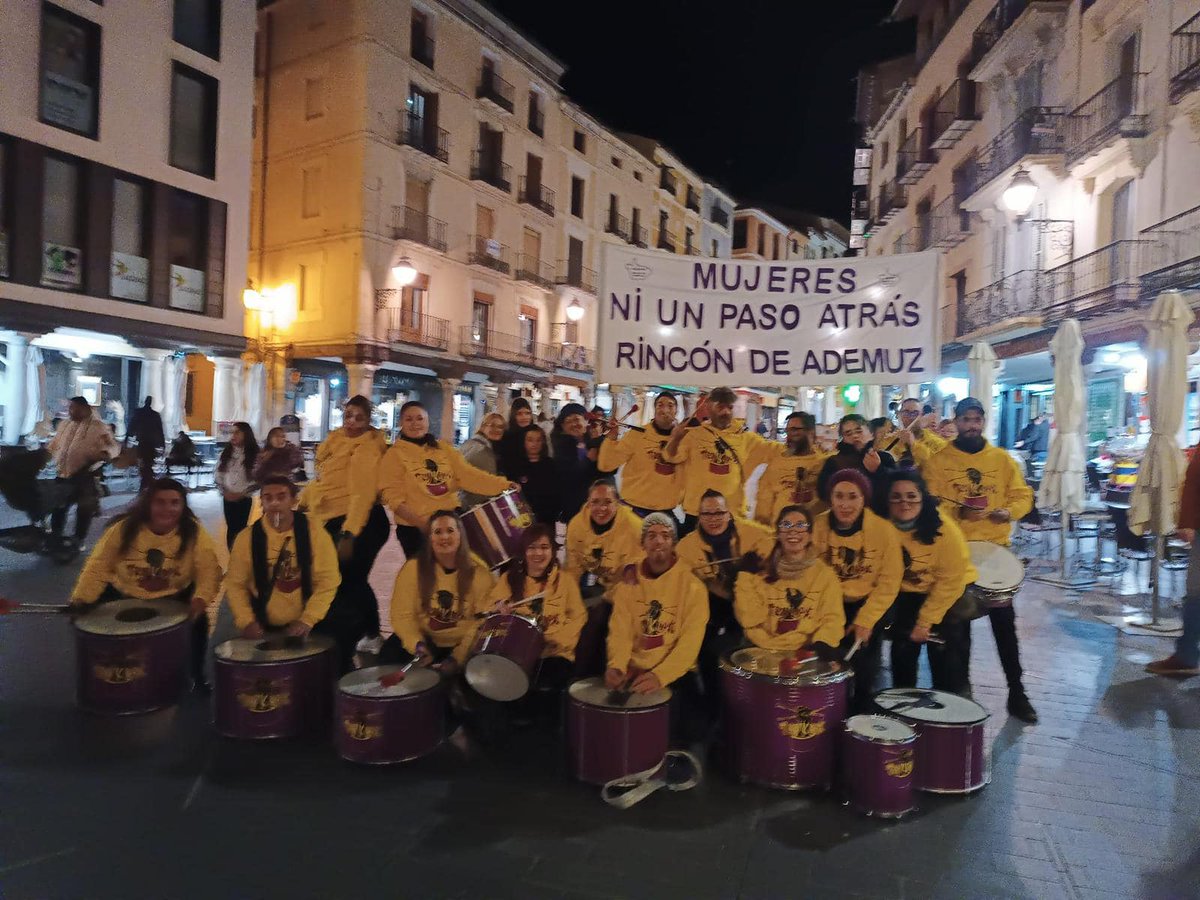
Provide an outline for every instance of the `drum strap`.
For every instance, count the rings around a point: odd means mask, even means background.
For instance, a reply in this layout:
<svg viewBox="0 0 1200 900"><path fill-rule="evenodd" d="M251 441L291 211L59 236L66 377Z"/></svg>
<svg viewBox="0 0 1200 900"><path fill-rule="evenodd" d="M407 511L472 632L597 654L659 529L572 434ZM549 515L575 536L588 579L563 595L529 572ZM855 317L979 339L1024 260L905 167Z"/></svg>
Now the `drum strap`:
<svg viewBox="0 0 1200 900"><path fill-rule="evenodd" d="M700 760L691 753L684 751L668 751L665 756L663 762L654 768L613 780L604 785L601 796L606 803L619 809L628 809L660 789L665 789L672 792L692 789L701 782L703 777L703 769ZM668 782L664 775L668 762L672 758L688 764L692 772L691 776L685 780Z"/></svg>
<svg viewBox="0 0 1200 900"><path fill-rule="evenodd" d="M279 559L273 572L269 573L267 567L267 536L263 522L260 518L251 527L251 545L252 567L256 593L251 599L251 604L256 620L264 627L268 626L267 608L279 571ZM312 551L307 519L303 513L294 512L293 531L296 541L296 555L301 577L302 600L306 603L312 594Z"/></svg>

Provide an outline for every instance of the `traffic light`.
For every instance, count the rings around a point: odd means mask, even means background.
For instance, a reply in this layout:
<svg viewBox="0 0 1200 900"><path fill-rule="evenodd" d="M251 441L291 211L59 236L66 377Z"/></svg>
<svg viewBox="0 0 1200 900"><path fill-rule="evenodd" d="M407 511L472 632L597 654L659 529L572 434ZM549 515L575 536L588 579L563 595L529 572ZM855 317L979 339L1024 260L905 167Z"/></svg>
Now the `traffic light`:
<svg viewBox="0 0 1200 900"><path fill-rule="evenodd" d="M856 406L860 402L862 395L862 389L861 385L855 384L849 384L842 387L842 396L844 405Z"/></svg>

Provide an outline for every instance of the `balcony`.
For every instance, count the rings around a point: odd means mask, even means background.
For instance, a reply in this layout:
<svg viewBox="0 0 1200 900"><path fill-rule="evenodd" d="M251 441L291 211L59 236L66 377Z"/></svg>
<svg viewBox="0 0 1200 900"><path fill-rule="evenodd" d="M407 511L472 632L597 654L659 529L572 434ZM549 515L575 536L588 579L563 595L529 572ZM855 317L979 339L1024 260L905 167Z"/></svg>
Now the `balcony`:
<svg viewBox="0 0 1200 900"><path fill-rule="evenodd" d="M1081 104L1066 117L1065 139L1068 166L1075 163L1119 137L1144 137L1148 132L1148 117L1144 112L1142 97L1146 76L1141 73L1132 73L1119 76Z"/></svg>
<svg viewBox="0 0 1200 900"><path fill-rule="evenodd" d="M489 102L505 112L512 113L514 109L514 87L498 75L494 69L483 67L480 70L480 78L476 91L476 97Z"/></svg>
<svg viewBox="0 0 1200 900"><path fill-rule="evenodd" d="M1050 39L1061 38L1061 29L1072 0L1000 0L974 32L972 43L972 58L976 63L969 77L976 82L986 81L1001 73L1004 61L1013 62L1018 57L1028 57L1030 48L1040 48Z"/></svg>
<svg viewBox="0 0 1200 900"><path fill-rule="evenodd" d="M903 254L917 252L922 249L921 242L922 235L920 226L915 226L902 234L893 242L893 254Z"/></svg>
<svg viewBox="0 0 1200 900"><path fill-rule="evenodd" d="M1042 277L1042 297L1047 325L1071 317L1086 318L1127 309L1137 305L1140 287L1138 277L1142 259L1152 242L1143 240L1120 240L1045 272Z"/></svg>
<svg viewBox="0 0 1200 900"><path fill-rule="evenodd" d="M1176 103L1186 94L1200 87L1200 12L1173 32L1171 36L1169 65L1170 77L1170 103Z"/></svg>
<svg viewBox="0 0 1200 900"><path fill-rule="evenodd" d="M539 137L544 137L545 119L544 113L538 107L531 104L529 110L527 125L529 131Z"/></svg>
<svg viewBox="0 0 1200 900"><path fill-rule="evenodd" d="M595 364L595 355L592 349L579 344L550 344L552 352L548 360L556 368L572 371L589 373L594 372Z"/></svg>
<svg viewBox="0 0 1200 900"><path fill-rule="evenodd" d="M989 329L1014 319L1031 318L1040 322L1041 304L1041 288L1038 271L1024 270L1015 273L981 289L967 294L959 307L957 336L961 337Z"/></svg>
<svg viewBox="0 0 1200 900"><path fill-rule="evenodd" d="M550 355L547 349L548 345L542 345L519 336L492 331L479 331L472 325L467 325L460 328L460 352L464 357L489 359L548 371L551 366L546 357Z"/></svg>
<svg viewBox="0 0 1200 900"><path fill-rule="evenodd" d="M449 135L447 130L438 127L429 119L408 114L404 119L398 138L399 145L412 147L445 163L449 161Z"/></svg>
<svg viewBox="0 0 1200 900"><path fill-rule="evenodd" d="M493 186L506 193L511 192L511 167L501 162L497 156L477 148L473 153L470 177L472 181L481 181Z"/></svg>
<svg viewBox="0 0 1200 900"><path fill-rule="evenodd" d="M410 344L440 351L448 351L450 342L450 321L418 312L402 307L402 292L398 289L384 289L376 292L378 306L386 309L388 320L388 342Z"/></svg>
<svg viewBox="0 0 1200 900"><path fill-rule="evenodd" d="M660 171L660 179L658 187L675 197L677 188L677 181L674 173L670 168L663 166Z"/></svg>
<svg viewBox="0 0 1200 900"><path fill-rule="evenodd" d="M955 80L939 99L934 111L933 122L933 132L934 138L930 145L932 150L945 150L954 146L973 126L979 117L975 107L976 102L975 83L964 77Z"/></svg>
<svg viewBox="0 0 1200 900"><path fill-rule="evenodd" d="M689 210L699 213L701 204L700 195L689 185L686 190L685 207Z"/></svg>
<svg viewBox="0 0 1200 900"><path fill-rule="evenodd" d="M896 179L900 184L911 185L916 183L932 168L935 161L929 147L923 141L923 127L917 126L906 137L897 154L897 170Z"/></svg>
<svg viewBox="0 0 1200 900"><path fill-rule="evenodd" d="M656 244L657 249L665 250L674 253L677 245L677 240L675 235L665 228L660 228Z"/></svg>
<svg viewBox="0 0 1200 900"><path fill-rule="evenodd" d="M876 220L881 223L889 222L898 212L906 207L908 202L906 186L894 180L883 183L878 197L877 206Z"/></svg>
<svg viewBox="0 0 1200 900"><path fill-rule="evenodd" d="M683 251L684 255L693 256L705 256L701 243L694 238L690 241L685 240Z"/></svg>
<svg viewBox="0 0 1200 900"><path fill-rule="evenodd" d="M614 210L610 210L606 223L604 232L619 237L627 242L630 240L630 223L628 218L620 215Z"/></svg>
<svg viewBox="0 0 1200 900"><path fill-rule="evenodd" d="M1140 298L1144 302L1150 302L1161 292L1169 289L1194 290L1200 287L1200 207L1196 207L1143 230L1139 235L1145 242L1142 247L1143 255L1141 270Z"/></svg>
<svg viewBox="0 0 1200 900"><path fill-rule="evenodd" d="M730 221L730 212L726 209L714 203L710 211L709 217L711 222L724 229L728 229Z"/></svg>
<svg viewBox="0 0 1200 900"><path fill-rule="evenodd" d="M648 248L648 237L646 228L639 225L632 225L628 241L632 245L644 249Z"/></svg>
<svg viewBox="0 0 1200 900"><path fill-rule="evenodd" d="M996 136L980 153L968 185L968 195L972 195L1028 157L1056 157L1064 153L1064 140L1063 109L1055 107L1034 107L1027 110Z"/></svg>
<svg viewBox="0 0 1200 900"><path fill-rule="evenodd" d="M555 192L539 182L528 184L528 176L521 176L519 180L518 193L518 202L530 205L551 216L555 214Z"/></svg>
<svg viewBox="0 0 1200 900"><path fill-rule="evenodd" d="M506 275L511 271L509 248L495 239L478 236L472 236L468 256L468 264L481 266Z"/></svg>
<svg viewBox="0 0 1200 900"><path fill-rule="evenodd" d="M959 199L950 195L931 210L929 216L930 228L928 245L943 249L948 249L958 245L970 236L970 214L959 209Z"/></svg>
<svg viewBox="0 0 1200 900"><path fill-rule="evenodd" d="M434 68L435 49L436 45L434 40L422 31L414 30L411 34L411 58L430 69Z"/></svg>
<svg viewBox="0 0 1200 900"><path fill-rule="evenodd" d="M553 290L555 282L553 265L543 262L535 255L522 253L518 255L515 273L516 280Z"/></svg>
<svg viewBox="0 0 1200 900"><path fill-rule="evenodd" d="M590 294L595 294L596 274L594 270L572 263L568 260L559 262L559 275L557 279L557 284L576 288Z"/></svg>
<svg viewBox="0 0 1200 900"><path fill-rule="evenodd" d="M406 240L426 246L443 253L447 252L447 223L429 216L418 210L408 207L394 206L392 220L393 237L397 240Z"/></svg>

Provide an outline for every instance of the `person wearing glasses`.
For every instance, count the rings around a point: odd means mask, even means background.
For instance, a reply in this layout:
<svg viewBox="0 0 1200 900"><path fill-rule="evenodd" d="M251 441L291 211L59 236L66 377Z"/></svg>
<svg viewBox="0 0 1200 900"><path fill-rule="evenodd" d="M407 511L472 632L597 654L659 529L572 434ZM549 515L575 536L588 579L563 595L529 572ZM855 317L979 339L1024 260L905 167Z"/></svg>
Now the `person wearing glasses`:
<svg viewBox="0 0 1200 900"><path fill-rule="evenodd" d="M755 521L770 527L784 506L801 505L815 515L824 510L827 505L817 496L817 480L828 454L815 445L816 423L814 416L806 412L794 412L786 418L785 427L787 444L784 453L769 462L758 483L755 507Z"/></svg>
<svg viewBox="0 0 1200 900"><path fill-rule="evenodd" d="M921 402L916 398L909 397L902 401L899 410L900 427L881 439L877 434L874 444L881 450L891 453L900 467L921 469L933 455L948 443L931 430L938 423L934 413L923 414Z"/></svg>
<svg viewBox="0 0 1200 900"><path fill-rule="evenodd" d="M841 587L835 574L811 552L812 517L804 507L793 505L782 509L775 523L776 539L769 555L763 560L754 554L746 554L734 588L734 612L749 641L762 648L784 651L810 651L822 659L837 664L840 654L838 649L845 627Z"/></svg>
<svg viewBox="0 0 1200 900"><path fill-rule="evenodd" d="M879 451L874 447L866 418L857 414L848 414L839 421L838 432L840 440L833 455L826 460L818 478L818 495L824 502L829 503L829 483L834 474L845 469L860 470L876 487L887 472L896 466L894 457L886 451Z"/></svg>

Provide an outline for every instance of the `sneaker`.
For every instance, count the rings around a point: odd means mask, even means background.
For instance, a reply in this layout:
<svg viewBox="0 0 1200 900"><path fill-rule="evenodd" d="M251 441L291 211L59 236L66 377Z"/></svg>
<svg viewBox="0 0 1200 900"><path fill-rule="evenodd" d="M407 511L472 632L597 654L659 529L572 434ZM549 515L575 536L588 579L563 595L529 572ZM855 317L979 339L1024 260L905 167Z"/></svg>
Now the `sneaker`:
<svg viewBox="0 0 1200 900"><path fill-rule="evenodd" d="M1151 674L1162 676L1192 676L1200 674L1200 667L1185 664L1173 653L1168 658L1152 662L1145 666L1145 671Z"/></svg>
<svg viewBox="0 0 1200 900"><path fill-rule="evenodd" d="M1016 719L1029 724L1037 724L1038 716L1024 691L1010 691L1007 706L1008 713Z"/></svg>

